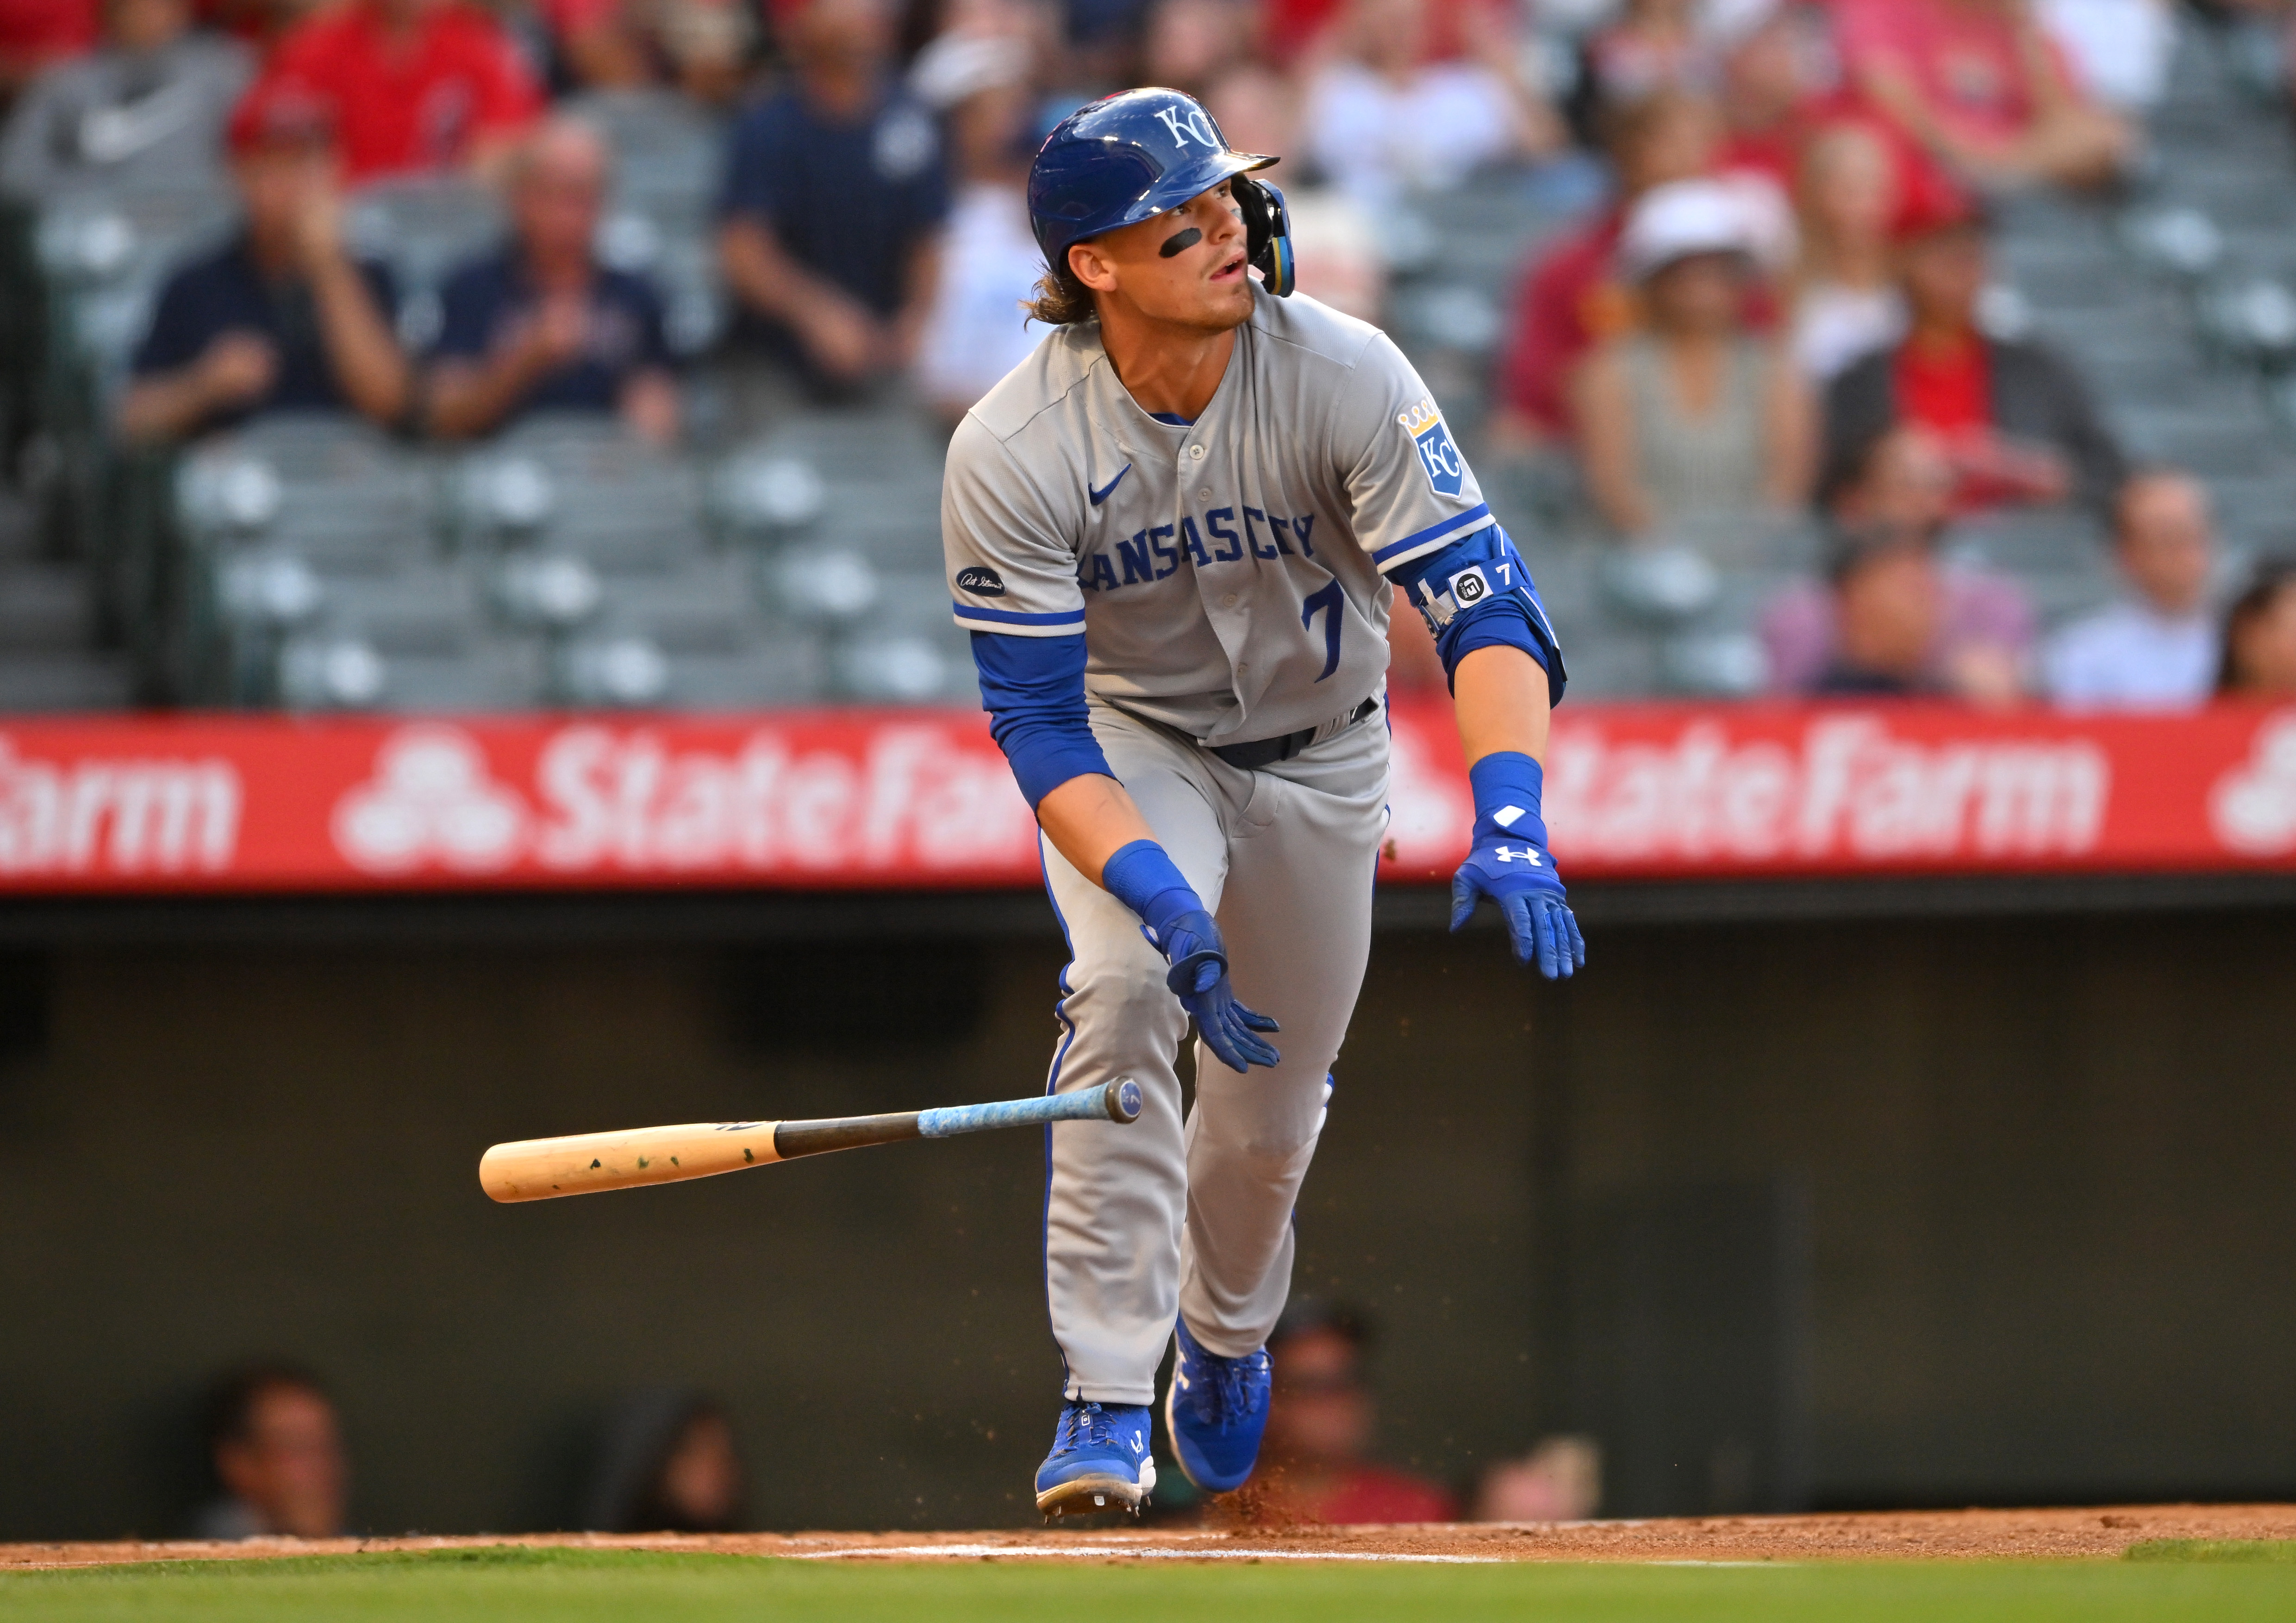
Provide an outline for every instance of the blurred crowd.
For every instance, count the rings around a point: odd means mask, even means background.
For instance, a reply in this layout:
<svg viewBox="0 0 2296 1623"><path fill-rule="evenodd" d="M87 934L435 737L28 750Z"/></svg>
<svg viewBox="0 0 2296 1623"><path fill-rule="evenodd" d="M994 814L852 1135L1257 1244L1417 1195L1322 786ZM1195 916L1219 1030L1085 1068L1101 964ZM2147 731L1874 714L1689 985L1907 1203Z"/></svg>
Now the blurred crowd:
<svg viewBox="0 0 2296 1623"><path fill-rule="evenodd" d="M1054 122L1093 95L1133 83L1167 83L1201 96L1235 146L1282 154L1307 292L1377 321L1406 200L1501 169L1580 220L1523 266L1498 356L1480 461L1557 463L1619 548L1694 548L1720 526L1815 512L1826 537L1824 569L1768 605L1759 628L1774 690L2174 708L2222 691L2296 693L2296 616L2286 567L2268 562L2226 614L2206 493L2174 469L2129 467L2083 381L2060 357L1988 318L1989 215L2030 190L2108 193L2142 157L2144 110L2161 91L2175 37L2169 0L16 0L0 11L0 187L33 204L122 176L230 174L244 229L166 281L113 414L126 440L176 442L277 410L350 412L405 435L471 440L538 411L611 414L644 440L676 443L689 413L661 289L600 253L616 154L567 97L641 88L712 109L726 130L715 254L733 317L709 365L742 425L814 403L903 395L952 422L1034 344L1016 307L1042 272L1021 194L1029 155ZM504 197L507 235L444 281L431 332L402 319L402 288L346 234L346 196L375 183L442 173L478 178ZM2042 638L2015 581L1956 561L1956 525L2007 506L2075 507L2110 525L2127 585L2125 602ZM1401 626L1398 681L1431 668ZM2236 23L2276 29L2275 4L2251 0Z"/></svg>
<svg viewBox="0 0 2296 1623"><path fill-rule="evenodd" d="M351 1530L352 1463L335 1401L318 1375L291 1363L263 1362L229 1370L214 1381L204 1406L199 1474L202 1496L187 1529L193 1537L224 1541L267 1537L333 1537ZM601 1417L586 1448L578 1499L568 1499L569 1526L594 1531L702 1533L733 1531L743 1525L744 1472L727 1414L715 1401L687 1389L663 1388L632 1391Z"/></svg>
<svg viewBox="0 0 2296 1623"><path fill-rule="evenodd" d="M1369 1319L1348 1307L1302 1299L1287 1314L1268 1343L1276 1373L1269 1424L1247 1512L1265 1521L1339 1525L1456 1521L1548 1521L1581 1520L1595 1513L1601 1496L1599 1456L1591 1440L1566 1435L1546 1439L1523 1455L1488 1465L1463 1494L1436 1480L1382 1463L1375 1455L1376 1410L1366 1365L1374 1340ZM267 1537L334 1537L354 1530L352 1460L334 1398L319 1375L292 1362L262 1361L226 1370L209 1386L201 1417L199 1503L185 1529L196 1537L226 1540ZM747 1529L747 1476L729 1412L714 1399L686 1388L656 1387L628 1391L593 1420L573 1480L556 1496L574 1529L623 1533L722 1533ZM1167 1525L1200 1520L1206 1506L1174 1466L1162 1478L1152 1519Z"/></svg>

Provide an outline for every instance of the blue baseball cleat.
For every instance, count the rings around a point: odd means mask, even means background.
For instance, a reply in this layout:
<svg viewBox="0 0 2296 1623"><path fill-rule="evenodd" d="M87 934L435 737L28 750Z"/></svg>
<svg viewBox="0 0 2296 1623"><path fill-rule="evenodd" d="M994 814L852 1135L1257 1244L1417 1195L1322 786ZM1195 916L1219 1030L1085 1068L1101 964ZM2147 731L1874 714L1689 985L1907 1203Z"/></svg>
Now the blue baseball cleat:
<svg viewBox="0 0 2296 1623"><path fill-rule="evenodd" d="M1272 1362L1264 1348L1241 1357L1225 1357L1207 1351L1194 1341L1183 1321L1176 1325L1178 1350L1167 1401L1167 1423L1181 1471L1197 1488L1210 1493L1224 1493L1240 1488L1252 1472L1269 1411Z"/></svg>
<svg viewBox="0 0 2296 1623"><path fill-rule="evenodd" d="M1036 1475L1037 1509L1048 1516L1118 1509L1139 1511L1155 1485L1156 1471L1149 1444L1151 1419L1147 1406L1111 1406L1092 1401L1070 1401L1062 1413L1053 1448Z"/></svg>

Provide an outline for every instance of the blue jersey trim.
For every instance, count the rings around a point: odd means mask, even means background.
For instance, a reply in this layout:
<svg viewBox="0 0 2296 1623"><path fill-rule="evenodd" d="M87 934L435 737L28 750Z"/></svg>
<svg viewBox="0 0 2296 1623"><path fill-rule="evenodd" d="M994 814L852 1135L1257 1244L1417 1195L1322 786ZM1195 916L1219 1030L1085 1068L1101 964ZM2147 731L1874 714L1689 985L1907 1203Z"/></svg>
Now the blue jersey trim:
<svg viewBox="0 0 2296 1623"><path fill-rule="evenodd" d="M959 620L981 620L998 626L1033 627L1055 627L1074 626L1081 629L1086 617L1084 609L1052 613L1033 613L982 608L953 601L952 609Z"/></svg>
<svg viewBox="0 0 2296 1623"><path fill-rule="evenodd" d="M1469 525L1488 520L1490 512L1487 503L1414 533L1374 552L1372 556L1374 563L1382 567L1399 559L1415 548L1422 548Z"/></svg>

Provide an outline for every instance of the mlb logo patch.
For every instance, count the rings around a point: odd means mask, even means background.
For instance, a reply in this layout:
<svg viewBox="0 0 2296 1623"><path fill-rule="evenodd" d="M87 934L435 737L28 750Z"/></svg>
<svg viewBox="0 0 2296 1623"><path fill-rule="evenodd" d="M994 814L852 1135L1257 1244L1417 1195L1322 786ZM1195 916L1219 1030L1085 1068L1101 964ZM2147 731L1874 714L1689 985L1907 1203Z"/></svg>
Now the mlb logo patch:
<svg viewBox="0 0 2296 1623"><path fill-rule="evenodd" d="M1464 462L1447 433L1447 428L1430 399L1423 399L1417 406L1398 416L1398 422L1414 441L1414 447L1432 488L1439 494L1456 496L1461 493L1465 471Z"/></svg>

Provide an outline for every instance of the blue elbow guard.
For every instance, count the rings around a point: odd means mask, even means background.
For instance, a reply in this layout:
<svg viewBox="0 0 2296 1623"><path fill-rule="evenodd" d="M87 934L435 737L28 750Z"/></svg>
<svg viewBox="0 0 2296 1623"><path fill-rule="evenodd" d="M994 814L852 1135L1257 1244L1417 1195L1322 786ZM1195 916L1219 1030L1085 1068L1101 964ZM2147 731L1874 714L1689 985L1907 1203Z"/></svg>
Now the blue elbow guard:
<svg viewBox="0 0 2296 1623"><path fill-rule="evenodd" d="M1433 634L1447 676L1455 679L1458 662L1475 649L1496 644L1519 648L1537 660L1547 673L1550 705L1561 702L1568 676L1557 640L1526 565L1502 528L1493 524L1436 553L1412 561L1392 570L1388 578L1419 611Z"/></svg>
<svg viewBox="0 0 2296 1623"><path fill-rule="evenodd" d="M1032 809L1053 790L1078 775L1114 775L1090 727L1084 692L1086 650L1083 636L1038 637L974 631L970 637L985 709L990 713L992 735L1006 755L1018 783Z"/></svg>

